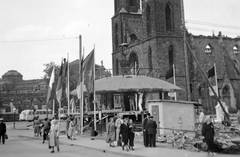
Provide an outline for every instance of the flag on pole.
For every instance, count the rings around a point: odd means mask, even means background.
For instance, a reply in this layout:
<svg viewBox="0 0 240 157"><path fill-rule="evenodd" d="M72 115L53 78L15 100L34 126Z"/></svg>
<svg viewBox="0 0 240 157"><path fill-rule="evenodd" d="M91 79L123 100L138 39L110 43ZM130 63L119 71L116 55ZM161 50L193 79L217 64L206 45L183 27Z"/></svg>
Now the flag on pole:
<svg viewBox="0 0 240 157"><path fill-rule="evenodd" d="M218 91L217 78L215 64L214 65L211 69L208 70L208 78L210 83L218 97ZM209 94L210 96L214 96L214 93L210 87L209 88Z"/></svg>
<svg viewBox="0 0 240 157"><path fill-rule="evenodd" d="M165 77L167 79L171 78L172 76L173 78L173 64L168 71L167 69L167 71Z"/></svg>
<svg viewBox="0 0 240 157"><path fill-rule="evenodd" d="M95 65L94 60L94 48L86 58L84 61L83 65L83 69L84 83L86 87L87 92L90 93L94 92L94 65L95 67L94 63Z"/></svg>
<svg viewBox="0 0 240 157"><path fill-rule="evenodd" d="M60 68L58 80L56 90L56 98L59 103L61 103L62 95L62 79L63 65L62 60L61 62L61 67Z"/></svg>
<svg viewBox="0 0 240 157"><path fill-rule="evenodd" d="M51 96L52 88L53 82L54 84L55 74L55 68L53 67L50 79L48 89L47 101L47 105Z"/></svg>
<svg viewBox="0 0 240 157"><path fill-rule="evenodd" d="M208 70L208 78L215 76L215 70L214 65L212 68Z"/></svg>
<svg viewBox="0 0 240 157"><path fill-rule="evenodd" d="M78 99L81 99L81 85L83 81L83 67L84 57L84 53L82 57L81 55L79 69L80 69L79 72L80 70L79 77L77 87L77 95Z"/></svg>

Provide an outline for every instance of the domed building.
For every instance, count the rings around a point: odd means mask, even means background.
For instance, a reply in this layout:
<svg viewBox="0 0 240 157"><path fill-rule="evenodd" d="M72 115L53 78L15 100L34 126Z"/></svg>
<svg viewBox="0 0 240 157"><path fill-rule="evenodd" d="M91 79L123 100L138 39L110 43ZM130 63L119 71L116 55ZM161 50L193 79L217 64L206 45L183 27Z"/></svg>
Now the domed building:
<svg viewBox="0 0 240 157"><path fill-rule="evenodd" d="M11 112L12 108L11 104L12 104L17 108L19 113L23 110L26 109L33 109L33 108L37 109L41 108L44 104L46 99L47 87L46 81L42 79L24 80L23 79L23 75L17 71L15 70L10 70L3 75L2 74L2 79L0 79L0 89L1 93L0 98L0 109L5 109L5 112Z"/></svg>

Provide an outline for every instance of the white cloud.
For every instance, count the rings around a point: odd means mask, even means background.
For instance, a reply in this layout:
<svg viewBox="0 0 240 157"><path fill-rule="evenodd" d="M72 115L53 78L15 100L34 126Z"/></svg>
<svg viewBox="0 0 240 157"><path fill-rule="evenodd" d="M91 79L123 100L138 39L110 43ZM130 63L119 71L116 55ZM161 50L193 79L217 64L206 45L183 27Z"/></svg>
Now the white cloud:
<svg viewBox="0 0 240 157"><path fill-rule="evenodd" d="M53 28L52 26L44 26L44 27L33 25L27 25L20 27L10 31L6 33L6 38L8 41L17 40L27 40L42 39L47 37L50 33Z"/></svg>

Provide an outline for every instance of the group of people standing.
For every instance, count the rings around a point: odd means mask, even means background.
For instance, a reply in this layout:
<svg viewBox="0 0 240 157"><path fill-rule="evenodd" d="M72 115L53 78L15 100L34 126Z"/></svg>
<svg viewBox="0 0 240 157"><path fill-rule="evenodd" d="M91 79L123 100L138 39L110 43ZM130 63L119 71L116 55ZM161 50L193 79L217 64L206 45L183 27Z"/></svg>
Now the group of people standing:
<svg viewBox="0 0 240 157"><path fill-rule="evenodd" d="M144 146L147 147L156 147L156 140L157 126L156 122L153 120L153 116L150 115L150 113L148 113L146 118L144 119L142 129L143 127L143 136Z"/></svg>
<svg viewBox="0 0 240 157"><path fill-rule="evenodd" d="M132 119L127 118L127 117L123 119L122 116L118 115L117 118L115 114L115 117L111 117L107 127L107 135L106 142L110 144L108 145L111 147L115 147L114 144L115 140L117 142L116 146L122 146L122 150L130 151L129 150L129 149L134 150L134 142L135 132L134 134L135 127Z"/></svg>

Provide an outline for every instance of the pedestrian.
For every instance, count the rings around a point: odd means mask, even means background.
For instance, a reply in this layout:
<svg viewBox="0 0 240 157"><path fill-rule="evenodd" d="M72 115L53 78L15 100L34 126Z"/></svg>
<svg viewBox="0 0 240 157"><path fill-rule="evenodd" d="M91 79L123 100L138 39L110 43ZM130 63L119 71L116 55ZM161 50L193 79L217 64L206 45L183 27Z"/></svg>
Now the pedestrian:
<svg viewBox="0 0 240 157"><path fill-rule="evenodd" d="M75 118L73 117L71 117L69 125L68 136L71 140L76 140L75 135L75 124L76 126Z"/></svg>
<svg viewBox="0 0 240 157"><path fill-rule="evenodd" d="M205 115L202 109L200 109L199 117L198 122L199 120L199 124L198 128L201 130L203 123L204 123Z"/></svg>
<svg viewBox="0 0 240 157"><path fill-rule="evenodd" d="M204 141L205 141L208 147L208 155L209 157L210 153L213 155L215 155L214 151L213 147L214 149L214 134L215 136L214 126L212 122L213 120L212 116L207 116L205 120L205 123L203 124L202 131L202 136L204 137Z"/></svg>
<svg viewBox="0 0 240 157"><path fill-rule="evenodd" d="M143 136L144 146L147 147L149 146L148 139L148 131L146 130L146 126L147 122L149 119L150 113L147 113L146 117L143 121L143 126L142 124L143 132Z"/></svg>
<svg viewBox="0 0 240 157"><path fill-rule="evenodd" d="M5 144L5 139L6 129L6 125L3 121L3 118L0 118L0 144L2 139L2 144Z"/></svg>
<svg viewBox="0 0 240 157"><path fill-rule="evenodd" d="M129 131L128 120L128 118L124 118L123 124L121 124L120 129L120 134L122 141L122 150L124 150L124 146L128 152L129 151L128 146Z"/></svg>
<svg viewBox="0 0 240 157"><path fill-rule="evenodd" d="M148 122L147 120L146 129L148 133L148 139L149 143L148 141L150 147L156 147L156 135L157 131L156 128L157 130L157 125L155 121L153 120L153 116L150 116Z"/></svg>
<svg viewBox="0 0 240 157"><path fill-rule="evenodd" d="M118 114L118 116L116 117L118 117L115 123L116 131L116 140L117 144L115 145L120 146L121 146L120 133L120 129L122 122L123 124L122 116Z"/></svg>
<svg viewBox="0 0 240 157"><path fill-rule="evenodd" d="M60 151L59 146L59 128L58 121L55 117L55 119L53 119L51 123L52 125L51 124L50 135L49 144L49 148L53 148L52 149L51 153L54 153L54 149L55 145L57 147L57 151Z"/></svg>
<svg viewBox="0 0 240 157"><path fill-rule="evenodd" d="M66 134L68 139L70 139L69 135L68 137L69 125L71 120L70 120L72 116L73 115L68 115L66 122Z"/></svg>
<svg viewBox="0 0 240 157"><path fill-rule="evenodd" d="M50 130L50 125L51 127L50 120L49 122L48 118L45 118L44 122L43 123L43 142L41 143L45 143L45 139L46 141Z"/></svg>
<svg viewBox="0 0 240 157"><path fill-rule="evenodd" d="M40 127L39 129L40 121L39 122L38 117L33 118L35 119L33 123L34 133L34 137L38 136L36 137L38 137L40 132Z"/></svg>
<svg viewBox="0 0 240 157"><path fill-rule="evenodd" d="M130 149L134 150L133 145L134 147L134 143L135 131L134 133L135 127L132 119L130 119L128 124L129 128L129 149Z"/></svg>
<svg viewBox="0 0 240 157"><path fill-rule="evenodd" d="M115 127L114 120L111 116L110 121L107 125L107 133L106 142L110 144L109 145L110 147L114 147L114 143L116 135L115 137Z"/></svg>
<svg viewBox="0 0 240 157"><path fill-rule="evenodd" d="M43 124L42 120L39 120L39 124L40 122L39 127L39 133L41 137L43 134Z"/></svg>

